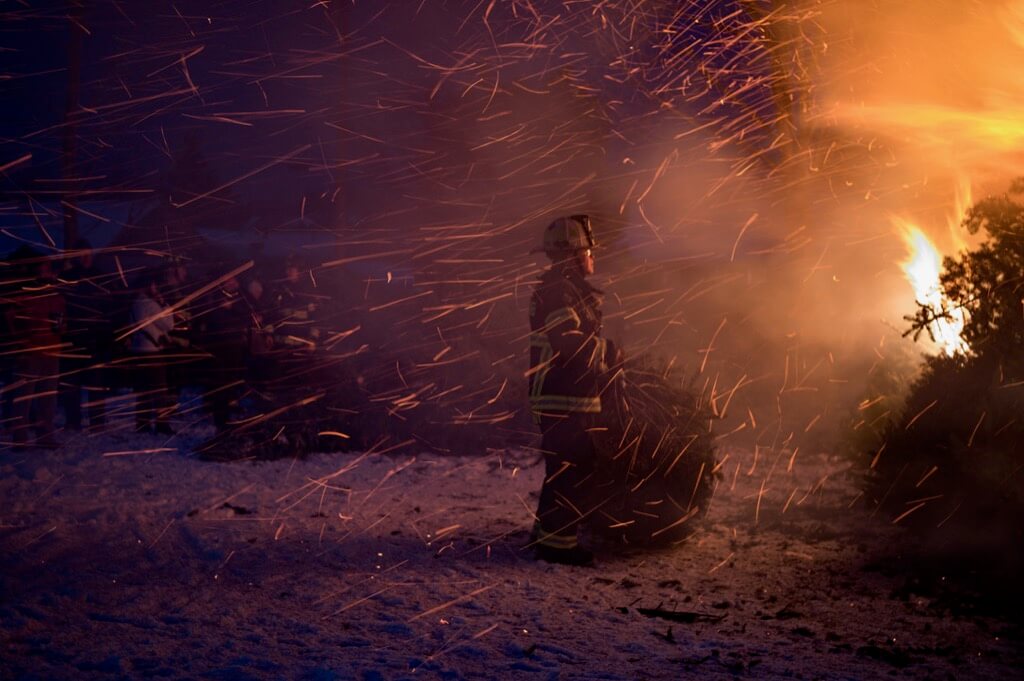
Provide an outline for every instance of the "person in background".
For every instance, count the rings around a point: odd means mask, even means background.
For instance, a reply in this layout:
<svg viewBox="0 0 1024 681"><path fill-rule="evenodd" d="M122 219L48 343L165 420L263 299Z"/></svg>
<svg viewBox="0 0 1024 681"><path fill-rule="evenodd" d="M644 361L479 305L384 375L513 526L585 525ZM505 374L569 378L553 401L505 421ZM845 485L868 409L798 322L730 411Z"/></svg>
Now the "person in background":
<svg viewBox="0 0 1024 681"><path fill-rule="evenodd" d="M274 361L271 369L272 377L266 384L271 393L295 389L306 381L313 365L311 360L318 347L319 335L316 319L321 296L317 294L316 287L308 269L299 257L291 254L284 264L284 278L276 281L268 308L268 318L266 328L272 329L272 340Z"/></svg>
<svg viewBox="0 0 1024 681"><path fill-rule="evenodd" d="M74 245L72 262L61 277L67 306L67 329L66 340L72 345L71 349L62 359L62 374L60 396L66 419L65 427L75 431L82 427L82 398L84 393L90 426L101 427L105 422L105 398L109 388L106 372L111 355L111 340L109 291L103 286L104 273L95 265L94 253L90 243L82 238Z"/></svg>
<svg viewBox="0 0 1024 681"><path fill-rule="evenodd" d="M192 339L192 308L185 301L189 286L188 275L188 269L184 261L178 258L169 258L161 269L160 274L159 287L165 304L172 307L174 311L173 318L174 325L169 334L170 345L175 348L190 348Z"/></svg>
<svg viewBox="0 0 1024 681"><path fill-rule="evenodd" d="M274 349L273 327L269 321L269 303L266 290L261 279L254 276L248 282L245 288L245 296L250 316L248 323L248 349L246 374L252 388L258 392L265 392L268 384L272 378L275 359L272 353Z"/></svg>
<svg viewBox="0 0 1024 681"><path fill-rule="evenodd" d="M52 263L29 249L21 249L18 255L32 274L14 294L7 310L8 322L17 352L14 369L16 391L13 403L12 434L15 445L33 445L51 448L59 445L54 435L54 419L56 408L60 366L59 354L64 348L62 337L65 329L65 301L59 290Z"/></svg>
<svg viewBox="0 0 1024 681"><path fill-rule="evenodd" d="M132 358L130 367L132 384L136 397L136 428L140 431L155 430L156 434L173 435L174 431L170 425L170 415L175 405L167 386L167 369L164 351L170 344L170 333L174 324L173 316L160 291L158 274L144 273L138 281L136 294L131 307L131 330L129 352Z"/></svg>
<svg viewBox="0 0 1024 681"><path fill-rule="evenodd" d="M193 306L185 301L189 287L188 270L185 261L177 257L166 258L160 271L159 280L159 288L165 304L173 309L172 321L173 325L168 334L168 344L167 349L169 353L188 354L194 342L196 331L193 318ZM182 361L180 357L173 365L175 369L167 372L167 386L171 399L179 403L186 388L202 383L199 362Z"/></svg>
<svg viewBox="0 0 1024 681"><path fill-rule="evenodd" d="M24 267L18 260L19 252L7 255L0 264L0 382L4 386L0 390L0 407L2 407L2 416L0 422L6 428L11 425L14 415L14 401L16 384L14 373L18 343L15 330L11 325L13 307L19 291L24 283Z"/></svg>
<svg viewBox="0 0 1024 681"><path fill-rule="evenodd" d="M272 305L275 318L271 321L274 331L274 345L278 350L311 351L317 347L319 332L315 324L320 298L317 294L308 270L298 256L290 255L285 262L283 279L278 281L274 292Z"/></svg>
<svg viewBox="0 0 1024 681"><path fill-rule="evenodd" d="M204 299L201 306L201 314L197 315L197 345L211 355L202 370L204 399L211 412L216 429L220 433L227 427L231 405L238 398L245 374L245 365L249 347L249 327L251 323L251 313L237 277L230 277Z"/></svg>

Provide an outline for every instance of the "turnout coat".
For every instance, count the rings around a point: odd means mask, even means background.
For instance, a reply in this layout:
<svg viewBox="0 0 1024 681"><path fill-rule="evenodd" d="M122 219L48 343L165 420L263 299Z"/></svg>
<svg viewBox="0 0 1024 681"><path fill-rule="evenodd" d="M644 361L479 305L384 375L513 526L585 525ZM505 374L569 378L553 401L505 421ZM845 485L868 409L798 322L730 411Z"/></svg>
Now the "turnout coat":
<svg viewBox="0 0 1024 681"><path fill-rule="evenodd" d="M530 310L530 350L529 397L532 412L538 417L545 414L587 413L592 414L601 412L602 378L608 370L608 361L615 353L609 341L602 338L601 292L586 282L582 275L572 271L561 271L553 268L544 272L531 297Z"/></svg>

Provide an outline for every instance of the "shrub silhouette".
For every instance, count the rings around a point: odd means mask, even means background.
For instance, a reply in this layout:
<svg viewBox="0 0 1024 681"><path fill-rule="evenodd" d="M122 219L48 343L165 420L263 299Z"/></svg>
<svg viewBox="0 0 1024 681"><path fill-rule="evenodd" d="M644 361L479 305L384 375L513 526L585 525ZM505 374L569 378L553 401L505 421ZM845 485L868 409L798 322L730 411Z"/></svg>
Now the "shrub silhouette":
<svg viewBox="0 0 1024 681"><path fill-rule="evenodd" d="M880 446L859 452L866 469L866 491L870 502L896 522L927 530L931 539L983 555L998 554L1000 559L1019 564L1021 555L1020 517L1024 517L1024 374L1024 208L1024 179L1017 179L1006 194L983 199L970 208L962 224L972 233L985 236L978 248L945 260L940 284L952 310L963 309L967 316L962 336L971 348L966 355L929 357L918 378L912 384L903 406L880 431ZM920 305L916 314L907 317L916 340L935 318L950 314Z"/></svg>

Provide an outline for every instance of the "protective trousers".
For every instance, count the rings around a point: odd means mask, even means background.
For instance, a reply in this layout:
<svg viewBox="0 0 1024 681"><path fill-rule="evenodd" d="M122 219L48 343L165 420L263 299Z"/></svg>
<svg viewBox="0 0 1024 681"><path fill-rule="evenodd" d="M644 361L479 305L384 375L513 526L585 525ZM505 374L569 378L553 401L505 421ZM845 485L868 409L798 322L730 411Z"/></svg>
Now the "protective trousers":
<svg viewBox="0 0 1024 681"><path fill-rule="evenodd" d="M591 496L586 488L586 480L593 471L595 454L593 440L587 429L591 426L592 415L577 413L569 413L562 415L541 415L540 422L546 469L538 506L534 531L534 543L560 549L571 549L577 546L577 531L581 521L590 510L586 505Z"/></svg>

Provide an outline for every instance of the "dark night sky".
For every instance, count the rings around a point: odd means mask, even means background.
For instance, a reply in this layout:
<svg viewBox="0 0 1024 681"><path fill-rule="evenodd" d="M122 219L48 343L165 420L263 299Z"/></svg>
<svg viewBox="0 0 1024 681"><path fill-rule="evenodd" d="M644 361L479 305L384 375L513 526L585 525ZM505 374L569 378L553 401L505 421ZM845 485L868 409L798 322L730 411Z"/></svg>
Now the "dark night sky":
<svg viewBox="0 0 1024 681"><path fill-rule="evenodd" d="M727 318L712 365L730 386L746 375L773 386L785 385L786 357L798 345L807 369L845 352L857 357L891 330L878 323L879 316L900 316L913 299L895 264L905 254L885 215L906 196L934 209L938 181L905 176L886 137L821 125L821 98L842 71L830 67L855 51L851 21L767 2L648 3L512 2L331 3L255 2L121 2L97 3L6 3L0 27L4 100L16 102L0 131L0 166L33 155L1 174L0 224L17 237L46 245L43 229L59 244L66 212L76 214L80 231L102 244L119 232L160 243L160 251L203 249L195 231L233 233L220 241L233 257L301 250L312 260L361 280L398 272L415 283L419 309L386 308L391 325L417 342L437 321L449 335L508 349L522 322L519 293L544 264L531 251L544 224L559 213L587 211L597 218L604 246L598 281L617 294L608 322L639 349L699 366L708 343ZM81 38L81 106L73 112L75 164L65 173L61 158L71 36ZM867 72L874 63L860 59L849 72Z"/></svg>
<svg viewBox="0 0 1024 681"><path fill-rule="evenodd" d="M562 107L527 93L560 68L585 88L597 88L591 102L578 111L541 111L557 125L580 115L591 120L601 164L657 141L644 138L645 120L657 111L649 94L634 84L607 79L623 66L609 66L607 39L585 23L571 31L551 31L558 44L506 58L482 52L491 40L521 40L527 34L496 10L483 33L469 3L428 3L417 12L405 4L341 3L297 8L292 2L233 2L85 3L73 23L66 3L38 3L6 10L3 32L7 100L17 102L15 117L5 117L0 149L5 163L30 152L33 158L4 175L6 192L37 192L64 175L60 161L72 35L81 40L81 108L71 116L77 142L74 175L91 189L154 189L187 135L196 135L217 176L227 181L310 144L290 162L239 183L247 201L266 201L268 187L274 190L273 204L291 207L305 197L311 211L319 195L345 185L328 214L365 217L379 211L363 199L394 198L393 190L374 194L382 186L434 176L444 189L472 163L480 132L456 123L464 102L492 98L490 114L507 108L520 121L536 106ZM463 88L478 80L456 70L440 79L435 65L457 66L490 67L524 88L516 92L475 88L469 98ZM684 26L690 40L705 38L707 28ZM756 88L741 96L744 106L763 96ZM626 59L643 52L645 43L626 47ZM655 74L667 82L676 76ZM615 167L595 169L604 175Z"/></svg>
<svg viewBox="0 0 1024 681"><path fill-rule="evenodd" d="M159 172L189 132L201 136L204 151L226 177L242 173L252 162L310 137L307 120L289 113L286 124L259 124L256 131L232 123L209 124L218 111L258 111L272 108L309 111L318 90L260 81L261 74L273 72L276 50L270 42L296 40L303 29L303 16L274 13L288 3L230 3L212 6L196 2L176 4L181 17L174 15L169 5L155 11L150 3L120 3L104 3L81 10L78 29L57 9L47 13L36 8L5 21L6 73L17 74L8 87L12 100L19 102L17 118L4 120L4 158L32 152L31 166L10 179L18 189L38 189L33 184L61 178L61 152L72 32L78 32L81 43L81 89L79 110L71 117L78 142L74 176L94 178L85 182L93 189L152 188Z"/></svg>

